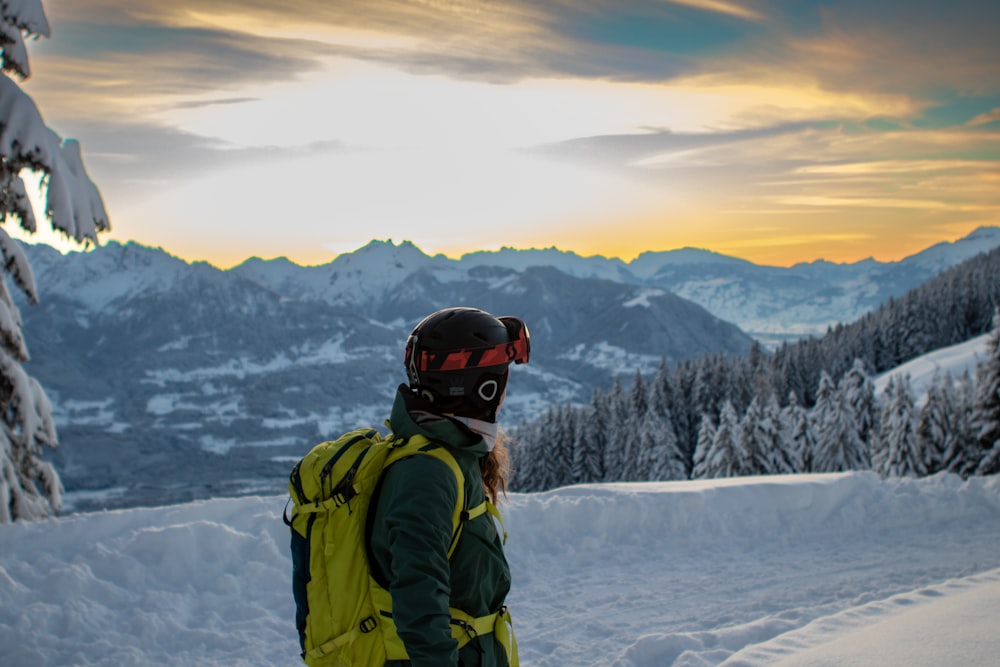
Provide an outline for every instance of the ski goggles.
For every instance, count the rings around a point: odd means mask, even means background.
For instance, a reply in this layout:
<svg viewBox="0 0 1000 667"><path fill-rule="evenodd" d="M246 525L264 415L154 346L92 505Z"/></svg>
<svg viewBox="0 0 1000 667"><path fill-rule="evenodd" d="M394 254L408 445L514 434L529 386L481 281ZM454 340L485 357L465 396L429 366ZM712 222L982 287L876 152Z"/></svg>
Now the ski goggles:
<svg viewBox="0 0 1000 667"><path fill-rule="evenodd" d="M412 364L416 371L450 371L503 365L513 363L518 364L527 363L530 357L530 336L527 326L521 319L509 315L497 318L507 330L509 341L492 346L443 351L427 350L420 350L415 353L415 358L410 358L414 353L414 344L407 345L407 358L405 362L408 367Z"/></svg>

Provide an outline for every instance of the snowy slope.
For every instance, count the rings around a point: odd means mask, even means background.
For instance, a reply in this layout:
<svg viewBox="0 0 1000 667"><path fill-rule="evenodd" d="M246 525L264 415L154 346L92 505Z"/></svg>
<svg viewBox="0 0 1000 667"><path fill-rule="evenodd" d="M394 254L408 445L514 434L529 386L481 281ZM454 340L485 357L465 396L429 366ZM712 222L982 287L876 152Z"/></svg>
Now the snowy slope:
<svg viewBox="0 0 1000 667"><path fill-rule="evenodd" d="M882 481L871 472L713 481L578 486L537 494L514 495L504 509L514 586L510 600L525 667L643 667L770 664L891 665L992 664L1000 645L1000 478L975 478L965 483L955 476ZM285 497L266 496L77 515L39 523L0 525L0 664L9 667L46 665L169 666L298 666L286 530L280 519Z"/></svg>
<svg viewBox="0 0 1000 667"><path fill-rule="evenodd" d="M892 377L900 375L909 376L911 386L917 399L921 401L925 398L927 390L934 380L935 376L939 374L943 377L947 372L956 380L966 373L974 380L977 364L987 358L989 333L958 344L940 349L916 358L878 376L874 382L876 395L881 395Z"/></svg>

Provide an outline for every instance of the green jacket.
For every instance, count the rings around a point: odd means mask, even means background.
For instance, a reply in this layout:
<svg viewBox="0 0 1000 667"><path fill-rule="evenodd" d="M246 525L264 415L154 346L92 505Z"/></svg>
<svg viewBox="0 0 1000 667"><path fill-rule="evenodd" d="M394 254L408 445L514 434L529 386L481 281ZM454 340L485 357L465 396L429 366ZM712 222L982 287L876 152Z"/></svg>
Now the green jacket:
<svg viewBox="0 0 1000 667"><path fill-rule="evenodd" d="M457 500L456 477L442 461L426 456L416 456L394 463L385 473L372 518L370 538L373 572L389 589L393 602L393 619L411 661L389 661L386 666L439 667L506 667L507 659L503 648L491 634L478 637L458 651L456 642L452 639L449 606L462 610L478 618L499 611L510 588L510 572L493 519L485 514L466 522L450 562L447 556L452 537L452 516ZM464 473L467 508L480 504L485 498L479 461L489 454L484 440L453 419L420 412L419 401L403 385L397 394L389 421L393 433L406 438L418 433L449 448Z"/></svg>

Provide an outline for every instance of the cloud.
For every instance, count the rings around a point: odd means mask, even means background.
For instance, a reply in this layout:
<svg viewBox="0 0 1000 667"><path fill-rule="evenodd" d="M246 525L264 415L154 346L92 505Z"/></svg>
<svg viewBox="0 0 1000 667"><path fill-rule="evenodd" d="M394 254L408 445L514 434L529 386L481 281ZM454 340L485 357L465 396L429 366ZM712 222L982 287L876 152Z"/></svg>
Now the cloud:
<svg viewBox="0 0 1000 667"><path fill-rule="evenodd" d="M211 106L240 104L259 101L259 97L234 97L232 98L184 101L174 105L174 108L180 109L201 108Z"/></svg>
<svg viewBox="0 0 1000 667"><path fill-rule="evenodd" d="M997 107L988 112L978 115L967 122L967 125L972 126L979 126L989 124L1000 120L1000 107Z"/></svg>
<svg viewBox="0 0 1000 667"><path fill-rule="evenodd" d="M268 39L222 31L190 29L177 30L156 26L66 26L76 31L67 46L54 41L35 56L35 76L26 82L25 89L43 104L47 116L53 119L87 117L94 119L141 115L145 116L179 104L228 103L235 101L232 93L254 84L292 80L307 72L320 69L322 59L334 53L328 46L277 39Z"/></svg>
<svg viewBox="0 0 1000 667"><path fill-rule="evenodd" d="M779 48L762 61L776 68L783 68L818 81L824 86L837 89L874 90L906 94L927 100L950 90L954 93L975 94L1000 90L1000 42L996 38L995 26L1000 22L1000 4L961 0L955 2L873 3L862 0L849 0L817 10L818 23L810 29L796 24L795 15L786 15L782 20L784 38ZM758 44L757 53L766 53L767 49Z"/></svg>
<svg viewBox="0 0 1000 667"><path fill-rule="evenodd" d="M764 19L762 14L743 5L738 4L721 0L665 0L665 1L680 5L692 7L712 12L716 12L752 21L760 21Z"/></svg>
<svg viewBox="0 0 1000 667"><path fill-rule="evenodd" d="M136 122L109 126L91 121L69 123L72 136L87 136L87 141L83 146L90 173L107 193L113 192L130 199L168 183L193 180L213 171L230 167L258 165L260 169L280 169L283 161L300 159L305 154L327 155L343 150L343 146L335 142L320 142L289 147L266 146L239 147L212 137L197 135L164 125Z"/></svg>

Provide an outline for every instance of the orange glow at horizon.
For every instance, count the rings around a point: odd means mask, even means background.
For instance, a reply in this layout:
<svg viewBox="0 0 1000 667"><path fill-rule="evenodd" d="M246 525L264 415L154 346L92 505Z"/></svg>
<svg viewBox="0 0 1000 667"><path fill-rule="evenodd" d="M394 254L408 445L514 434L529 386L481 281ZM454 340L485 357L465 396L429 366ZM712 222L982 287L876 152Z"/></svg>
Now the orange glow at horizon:
<svg viewBox="0 0 1000 667"><path fill-rule="evenodd" d="M453 260L477 251L496 251L503 247L522 249L543 249L552 247L584 257L597 256L616 258L628 263L644 252L660 252L689 248L695 248L750 261L759 265L784 267L821 260L837 263L852 263L871 258L881 262L899 261L938 243L959 240L981 226L998 226L998 222L983 221L982 224L956 225L943 230L939 237L908 233L904 226L886 238L873 236L862 231L811 234L795 229L713 227L704 225L668 226L646 235L647 243L640 245L630 238L624 238L620 231L626 224L612 225L574 237L556 238L547 230L532 238L514 238L478 246L455 244L439 239L423 239L418 236L393 238L367 238L315 246L276 237L268 254L254 251L252 242L244 246L229 239L188 239L180 243L168 237L140 241L143 245L162 248L167 252L189 262L204 261L220 269L232 268L253 257L268 260L284 257L301 266L325 265L340 255L353 252L374 240L391 242L398 245L408 240L429 256L441 254ZM53 244L52 235L37 234L25 240ZM112 240L124 243L129 240L112 233L101 236L102 243ZM68 242L55 244L63 252L81 249Z"/></svg>

